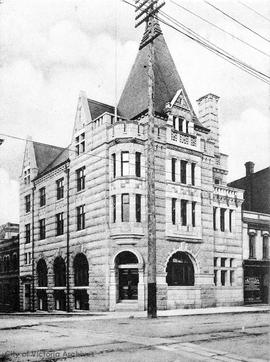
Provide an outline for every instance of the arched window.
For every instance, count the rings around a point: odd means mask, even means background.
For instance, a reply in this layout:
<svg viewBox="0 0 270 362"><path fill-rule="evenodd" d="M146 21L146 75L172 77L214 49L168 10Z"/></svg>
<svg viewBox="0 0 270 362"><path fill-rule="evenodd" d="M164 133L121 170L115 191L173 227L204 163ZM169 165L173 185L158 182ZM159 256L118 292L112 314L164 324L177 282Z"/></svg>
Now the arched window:
<svg viewBox="0 0 270 362"><path fill-rule="evenodd" d="M117 265L128 264L138 264L138 260L136 256L136 255L129 251L124 251L117 255L116 259L116 263Z"/></svg>
<svg viewBox="0 0 270 362"><path fill-rule="evenodd" d="M166 281L169 286L190 286L194 285L194 268L192 263L189 257L186 253L182 252L177 252L172 255L168 262L166 270L167 274Z"/></svg>
<svg viewBox="0 0 270 362"><path fill-rule="evenodd" d="M57 257L54 262L54 276L55 286L57 287L61 287L66 286L66 268L65 263L62 257Z"/></svg>
<svg viewBox="0 0 270 362"><path fill-rule="evenodd" d="M38 287L47 287L47 268L46 263L44 259L40 259L37 264L37 271L38 283Z"/></svg>
<svg viewBox="0 0 270 362"><path fill-rule="evenodd" d="M74 279L75 286L88 286L89 284L89 265L86 257L84 254L80 253L81 254L77 254L74 260Z"/></svg>

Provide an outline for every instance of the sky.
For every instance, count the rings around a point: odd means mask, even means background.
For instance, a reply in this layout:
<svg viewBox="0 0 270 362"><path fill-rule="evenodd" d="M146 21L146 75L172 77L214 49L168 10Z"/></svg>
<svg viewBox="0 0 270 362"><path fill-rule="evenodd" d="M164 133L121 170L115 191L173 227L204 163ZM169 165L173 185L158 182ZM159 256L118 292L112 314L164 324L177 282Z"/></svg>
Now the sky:
<svg viewBox="0 0 270 362"><path fill-rule="evenodd" d="M120 95L138 49L138 45L143 33L143 27L134 29L134 9L120 0L3 0L0 6L0 133L24 138L31 136L33 140L65 147L70 143L79 91L84 90L89 98L113 105ZM255 171L269 166L269 86L218 57L196 43L162 24L164 35L190 99L196 112L196 99L208 93L219 95L220 151L229 154L229 181L244 176L244 163L252 160L255 164ZM19 188L18 181L21 171L25 142L0 136L6 140L0 148L0 225L7 221L19 222ZM264 73L270 74L270 58L247 46L179 8L169 0L166 0L164 11L212 42ZM269 43L246 29L228 19L201 0L175 0L175 1L270 55ZM270 21L256 14L244 6L237 0L211 0L211 2L239 20L265 37L269 37ZM270 19L270 5L268 0L241 0L246 4Z"/></svg>

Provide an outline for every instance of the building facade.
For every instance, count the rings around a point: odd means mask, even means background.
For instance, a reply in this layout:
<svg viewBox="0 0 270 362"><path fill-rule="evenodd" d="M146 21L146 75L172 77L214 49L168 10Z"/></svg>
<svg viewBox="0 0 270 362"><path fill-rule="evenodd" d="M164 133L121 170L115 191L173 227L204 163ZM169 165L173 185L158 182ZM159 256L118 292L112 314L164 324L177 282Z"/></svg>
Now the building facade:
<svg viewBox="0 0 270 362"><path fill-rule="evenodd" d="M148 83L147 70L149 45L139 51L118 104L116 117L113 107L87 98L83 92L79 97L71 146L67 149L28 141L26 146L20 188L20 219L21 309L72 310L77 309L113 311L124 308L143 310L147 307L147 257L148 253L147 220L147 171ZM157 304L159 309L188 308L227 305L238 305L243 303L242 246L241 208L243 191L227 186L227 156L219 151L218 97L210 93L198 100L198 117L194 111L162 34L154 40L154 64L155 160Z"/></svg>
<svg viewBox="0 0 270 362"><path fill-rule="evenodd" d="M0 227L0 312L11 312L19 310L19 225L12 223L6 223Z"/></svg>
<svg viewBox="0 0 270 362"><path fill-rule="evenodd" d="M270 179L270 167L264 169L254 173L254 163L250 161L245 164L246 168L246 176L230 183L231 186L241 188L245 190L244 194L243 211L243 259L244 281L244 301L246 304L259 303L269 303L270 266L269 245L270 221L270 195L269 191Z"/></svg>

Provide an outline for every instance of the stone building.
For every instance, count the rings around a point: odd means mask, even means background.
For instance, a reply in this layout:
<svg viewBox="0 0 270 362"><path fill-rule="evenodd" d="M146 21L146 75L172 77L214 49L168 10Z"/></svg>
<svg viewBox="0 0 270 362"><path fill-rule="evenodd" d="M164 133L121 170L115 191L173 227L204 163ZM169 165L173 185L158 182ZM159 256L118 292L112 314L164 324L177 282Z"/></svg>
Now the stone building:
<svg viewBox="0 0 270 362"><path fill-rule="evenodd" d="M269 247L270 219L270 194L269 190L270 180L270 167L254 172L254 163L250 161L245 164L246 168L246 176L230 183L231 186L240 188L245 190L244 194L243 211L243 258L244 280L244 300L246 304L255 303L269 303L270 266Z"/></svg>
<svg viewBox="0 0 270 362"><path fill-rule="evenodd" d="M72 310L76 309L103 310L115 310L125 308L144 310L147 304L147 198L146 151L148 112L148 45L139 51L126 83L117 108L117 119L112 106L89 99L82 92L79 97L71 145L68 149L28 141L26 145L20 188L20 217L21 308ZM218 97L212 93L198 99L198 117L195 112L174 63L162 33L153 43L155 56L154 63L155 82L154 86L155 138L155 174L157 237L156 241L157 253L157 301L159 309L186 308L243 304L241 205L243 198L243 191L226 186L227 156L219 151Z"/></svg>
<svg viewBox="0 0 270 362"><path fill-rule="evenodd" d="M0 312L10 312L19 310L19 225L14 223L8 223L0 226Z"/></svg>

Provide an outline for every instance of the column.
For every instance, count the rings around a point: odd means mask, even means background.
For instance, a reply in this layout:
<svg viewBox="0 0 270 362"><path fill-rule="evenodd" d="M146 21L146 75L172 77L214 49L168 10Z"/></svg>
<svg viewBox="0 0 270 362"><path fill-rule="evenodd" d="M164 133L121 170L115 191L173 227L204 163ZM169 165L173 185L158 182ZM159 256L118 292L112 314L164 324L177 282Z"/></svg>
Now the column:
<svg viewBox="0 0 270 362"><path fill-rule="evenodd" d="M115 269L116 268L112 267L110 269L110 277L109 294L109 310L111 311L115 311L116 303L116 282Z"/></svg>
<svg viewBox="0 0 270 362"><path fill-rule="evenodd" d="M139 264L138 267L139 278L138 287L138 310L139 310L143 311L144 309L145 304L144 289L144 274L142 265Z"/></svg>

